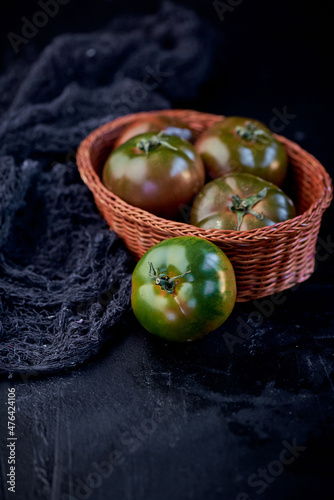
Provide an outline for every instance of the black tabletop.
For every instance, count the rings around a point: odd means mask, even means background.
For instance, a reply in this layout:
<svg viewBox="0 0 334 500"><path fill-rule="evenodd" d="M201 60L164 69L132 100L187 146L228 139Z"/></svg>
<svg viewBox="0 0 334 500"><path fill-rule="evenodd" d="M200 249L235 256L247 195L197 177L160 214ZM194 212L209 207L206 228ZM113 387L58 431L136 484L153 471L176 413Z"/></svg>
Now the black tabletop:
<svg viewBox="0 0 334 500"><path fill-rule="evenodd" d="M130 312L97 356L76 369L53 374L2 376L0 394L1 416L1 497L34 500L116 499L121 500L199 500L296 499L333 499L333 415L333 255L334 251L333 212L331 207L324 215L317 248L316 269L311 278L282 294L244 303L237 303L232 315L222 327L199 341L182 345L163 342L147 333ZM333 176L329 77L328 72L329 19L322 6L300 2L252 2L227 0L223 2L183 2L204 17L224 38L224 63L210 76L190 102L174 100L173 105L217 113L255 117L268 124L278 116L285 128L280 132L316 156ZM34 43L38 53L57 32L93 30L103 26L103 17L125 9L120 2L95 2L100 10L80 6L72 0L58 19ZM15 434L10 438L6 411L14 405L9 401L15 401ZM15 456L15 494L10 489L10 458ZM20 11L7 11L7 24L26 14L21 4ZM2 62L4 69L12 56L6 48ZM130 2L128 9L139 8ZM235 336L230 342L226 332ZM19 65L21 55L14 62Z"/></svg>

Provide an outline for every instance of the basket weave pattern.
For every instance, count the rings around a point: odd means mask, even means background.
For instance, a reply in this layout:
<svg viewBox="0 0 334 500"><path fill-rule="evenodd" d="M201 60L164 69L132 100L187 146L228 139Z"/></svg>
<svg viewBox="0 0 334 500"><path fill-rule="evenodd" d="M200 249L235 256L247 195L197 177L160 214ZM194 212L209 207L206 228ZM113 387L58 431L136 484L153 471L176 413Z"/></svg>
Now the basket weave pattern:
<svg viewBox="0 0 334 500"><path fill-rule="evenodd" d="M275 135L285 149L289 158L290 168L287 193L295 202L297 213L295 218L263 228L244 231L205 230L185 223L167 220L130 205L122 200L104 187L100 178L102 168L113 146L114 141L130 123L139 118L144 118L153 113L177 117L190 125L198 135L225 117L188 110L163 110L155 112L148 112L133 114L118 118L93 131L80 145L77 155L77 163L81 177L92 192L98 209L109 225L125 243L135 258L139 259L151 246L167 238L179 236L199 236L216 244L228 255L234 267L238 290L237 301L245 301L255 299L281 291L305 280L311 275L314 269L316 243L322 215L332 200L332 185L330 177L319 161L296 144L281 136Z"/></svg>

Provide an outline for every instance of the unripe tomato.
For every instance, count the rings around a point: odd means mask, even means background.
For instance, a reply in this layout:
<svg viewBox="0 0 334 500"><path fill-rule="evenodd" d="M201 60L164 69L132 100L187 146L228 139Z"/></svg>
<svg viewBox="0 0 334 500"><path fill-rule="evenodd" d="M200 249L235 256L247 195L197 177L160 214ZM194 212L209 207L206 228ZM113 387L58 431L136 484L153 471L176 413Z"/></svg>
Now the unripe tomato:
<svg viewBox="0 0 334 500"><path fill-rule="evenodd" d="M180 342L198 339L219 327L228 317L232 311L236 300L236 283L233 267L227 256L216 245L202 238L186 236L173 238L165 240L152 247L138 262L133 273L131 302L134 313L138 320L149 332L165 339Z"/></svg>
<svg viewBox="0 0 334 500"><path fill-rule="evenodd" d="M163 115L151 115L147 117L139 119L130 124L116 141L113 148L116 148L130 139L138 135L151 132L156 133L162 132L167 135L175 135L192 142L194 138L194 134L191 128L187 124L176 118Z"/></svg>
<svg viewBox="0 0 334 500"><path fill-rule="evenodd" d="M102 176L103 183L108 189L128 203L147 211L166 218L173 218L180 215L180 207L190 202L203 185L205 180L205 170L201 159L193 145L179 137L148 133L133 138L112 152L105 163Z"/></svg>
<svg viewBox="0 0 334 500"><path fill-rule="evenodd" d="M236 230L248 230L272 225L294 217L296 212L293 202L282 190L275 185L251 174L241 173L236 173L219 178L205 185L199 193L194 201L190 216L190 223L198 227L205 229Z"/></svg>
<svg viewBox="0 0 334 500"><path fill-rule="evenodd" d="M270 130L262 123L252 119L240 117L228 117L210 128L200 136L195 146L201 156L210 177L215 178L234 172L243 172L253 174L279 186L283 184L287 171L288 162L286 153L280 142L276 140Z"/></svg>

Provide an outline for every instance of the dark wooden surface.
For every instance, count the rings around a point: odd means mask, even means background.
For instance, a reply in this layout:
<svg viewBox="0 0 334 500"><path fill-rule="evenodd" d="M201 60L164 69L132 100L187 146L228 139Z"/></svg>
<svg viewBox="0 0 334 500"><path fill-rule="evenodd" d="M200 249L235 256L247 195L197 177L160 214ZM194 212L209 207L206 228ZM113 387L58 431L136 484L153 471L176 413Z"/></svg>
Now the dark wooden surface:
<svg viewBox="0 0 334 500"><path fill-rule="evenodd" d="M315 277L296 290L286 294L286 299L253 335L230 354L222 336L224 332L235 333L238 327L237 317L246 318L255 309L249 304L238 305L233 318L226 326L199 342L182 346L168 345L149 337L131 317L115 341L106 346L103 353L85 366L69 373L45 377L16 377L2 382L0 395L3 414L8 387L15 387L17 396L16 414L17 498L28 499L90 498L95 500L108 498L127 499L217 499L256 498L265 483L269 486L260 497L265 499L331 498L333 436L331 432L333 384L331 376L332 359L331 302L327 294L329 286L319 285ZM296 458L281 471L278 462L287 443L296 446L296 457L287 452L283 457L287 459ZM7 466L4 439L2 449L2 480ZM259 478L259 468L269 471L268 480ZM7 500L13 496L2 486L2 497ZM2 436L7 435L3 423Z"/></svg>
<svg viewBox="0 0 334 500"><path fill-rule="evenodd" d="M319 247L316 272L307 282L281 296L281 303L275 305L272 298L238 305L226 325L199 342L178 346L164 343L147 335L130 313L114 340L105 346L99 356L76 370L55 375L2 377L0 391L1 435L1 473L0 496L4 499L45 500L87 499L96 500L186 500L242 500L259 498L267 500L333 499L333 257L333 212L331 208L325 215L320 235L323 242ZM252 116L269 123L276 111L285 108L294 115L282 133L315 154L333 175L330 102L327 68L326 35L327 18L321 11L322 7L298 2L289 10L287 2L273 2L270 11L256 10L244 2L222 23L210 14L213 24L225 33L229 57L216 78L204 85L198 98L188 106L211 112ZM8 452L6 406L8 387L16 389L16 494L7 491L6 482ZM229 349L224 336L227 331L235 336L246 322L250 328L246 337ZM254 311L262 313L262 324L254 327ZM194 2L199 11L205 11L203 2Z"/></svg>

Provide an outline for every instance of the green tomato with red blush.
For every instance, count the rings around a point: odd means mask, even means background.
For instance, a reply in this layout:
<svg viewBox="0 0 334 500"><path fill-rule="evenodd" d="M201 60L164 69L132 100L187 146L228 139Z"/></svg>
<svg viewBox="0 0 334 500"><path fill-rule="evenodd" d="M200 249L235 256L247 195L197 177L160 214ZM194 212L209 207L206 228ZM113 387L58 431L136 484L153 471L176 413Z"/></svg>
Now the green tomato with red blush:
<svg viewBox="0 0 334 500"><path fill-rule="evenodd" d="M193 131L190 126L181 120L172 116L152 114L136 120L126 127L124 131L115 142L114 147L115 149L129 140L134 137L146 133L158 133L162 132L166 135L176 135L190 142L193 142L195 136Z"/></svg>
<svg viewBox="0 0 334 500"><path fill-rule="evenodd" d="M190 215L190 223L203 229L236 230L242 231L260 228L293 218L296 214L294 203L279 187L256 176L244 173L234 173L217 179L206 184L195 198Z"/></svg>
<svg viewBox="0 0 334 500"><path fill-rule="evenodd" d="M105 163L102 175L102 181L106 188L129 204L170 220L181 216L180 210L182 206L189 204L205 182L205 170L201 158L191 143L177 136L171 136L160 134L146 133L133 138L112 151Z"/></svg>
<svg viewBox="0 0 334 500"><path fill-rule="evenodd" d="M200 136L195 145L203 161L210 178L214 179L230 173L248 173L262 178L281 187L287 175L288 158L282 145L265 125L257 120L240 117L227 117L207 130Z"/></svg>
<svg viewBox="0 0 334 500"><path fill-rule="evenodd" d="M134 314L143 327L151 333L167 340L178 342L191 341L203 337L223 324L232 312L236 299L236 283L234 271L231 262L221 249L207 240L197 237L186 236L167 239L150 248L136 265L132 279L132 292L131 301Z"/></svg>

